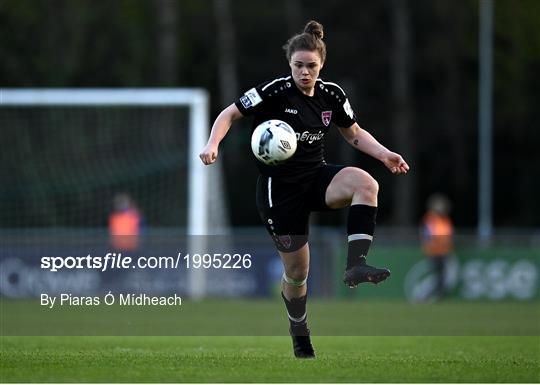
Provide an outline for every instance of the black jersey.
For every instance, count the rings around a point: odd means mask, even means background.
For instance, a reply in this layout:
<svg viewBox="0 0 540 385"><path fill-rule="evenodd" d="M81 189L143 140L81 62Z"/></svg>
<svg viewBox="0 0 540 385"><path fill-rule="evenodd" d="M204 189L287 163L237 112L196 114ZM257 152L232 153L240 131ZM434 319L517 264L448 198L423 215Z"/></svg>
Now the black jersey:
<svg viewBox="0 0 540 385"><path fill-rule="evenodd" d="M317 79L313 96L307 96L298 89L290 75L269 81L249 90L234 103L244 116L254 116L253 129L262 122L272 119L278 119L286 122L295 130L297 138L297 149L294 155L286 161L276 166L267 166L261 162L257 162L261 174L267 176L275 176L287 179L295 179L314 174L325 164L323 139L332 123L340 127L349 127L355 123L355 117L345 93L337 84Z"/></svg>

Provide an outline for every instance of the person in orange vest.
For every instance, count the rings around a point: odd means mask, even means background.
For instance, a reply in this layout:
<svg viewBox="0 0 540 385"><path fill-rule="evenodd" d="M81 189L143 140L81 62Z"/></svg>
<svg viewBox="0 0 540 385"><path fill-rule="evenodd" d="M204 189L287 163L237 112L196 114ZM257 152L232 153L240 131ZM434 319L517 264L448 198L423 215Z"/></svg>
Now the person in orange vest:
<svg viewBox="0 0 540 385"><path fill-rule="evenodd" d="M139 239L141 228L141 215L138 209L129 195L122 193L116 195L113 200L113 211L109 217L109 230L111 245L117 250L128 251L132 251L137 249L139 245Z"/></svg>
<svg viewBox="0 0 540 385"><path fill-rule="evenodd" d="M433 298L442 299L445 295L445 268L446 262L453 250L453 225L449 215L451 206L449 200L444 196L440 194L434 194L427 200L427 211L422 220L421 239L422 252L431 260L436 281L433 293Z"/></svg>

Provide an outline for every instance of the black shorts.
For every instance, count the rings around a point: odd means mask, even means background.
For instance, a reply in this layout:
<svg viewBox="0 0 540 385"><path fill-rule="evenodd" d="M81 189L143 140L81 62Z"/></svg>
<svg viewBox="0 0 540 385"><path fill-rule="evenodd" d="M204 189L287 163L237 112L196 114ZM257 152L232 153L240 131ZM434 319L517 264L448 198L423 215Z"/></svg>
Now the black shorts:
<svg viewBox="0 0 540 385"><path fill-rule="evenodd" d="M272 237L279 251L290 252L297 250L307 243L308 237L309 216L312 211L321 211L330 210L325 201L326 190L335 175L346 166L329 164L322 166L315 174L293 181L284 180L277 177L259 176L257 183L256 201L259 214L267 230Z"/></svg>

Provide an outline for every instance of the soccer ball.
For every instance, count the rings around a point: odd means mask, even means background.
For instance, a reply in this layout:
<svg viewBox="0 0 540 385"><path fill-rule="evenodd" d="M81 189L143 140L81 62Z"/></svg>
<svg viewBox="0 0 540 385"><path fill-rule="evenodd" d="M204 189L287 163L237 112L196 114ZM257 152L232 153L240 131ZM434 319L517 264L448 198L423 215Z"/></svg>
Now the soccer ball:
<svg viewBox="0 0 540 385"><path fill-rule="evenodd" d="M256 158L263 163L267 165L276 165L288 159L295 153L297 146L296 134L290 125L280 120L268 120L258 125L252 134L251 143L252 150Z"/></svg>

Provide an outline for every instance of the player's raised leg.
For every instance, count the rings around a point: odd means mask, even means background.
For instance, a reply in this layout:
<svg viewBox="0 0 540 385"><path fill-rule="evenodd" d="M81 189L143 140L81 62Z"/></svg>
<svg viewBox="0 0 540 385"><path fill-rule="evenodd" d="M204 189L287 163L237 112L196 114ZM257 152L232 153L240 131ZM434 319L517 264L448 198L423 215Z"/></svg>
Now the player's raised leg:
<svg viewBox="0 0 540 385"><path fill-rule="evenodd" d="M339 208L350 206L347 223L348 243L348 253L346 270L344 274L344 282L350 287L354 287L363 282L371 282L375 284L384 280L391 274L387 268L377 268L366 264L366 260L372 241L376 222L377 206L378 183L366 172L356 167L346 167L336 174L327 188L325 197L327 205L331 208Z"/></svg>
<svg viewBox="0 0 540 385"><path fill-rule="evenodd" d="M307 243L295 252L280 252L281 257L284 265L284 272L282 280L282 296L285 303L290 324L290 332L293 342L294 355L299 358L314 358L315 354L310 339L310 332L307 326L307 312L306 308L307 296L307 278L309 270L309 247Z"/></svg>

